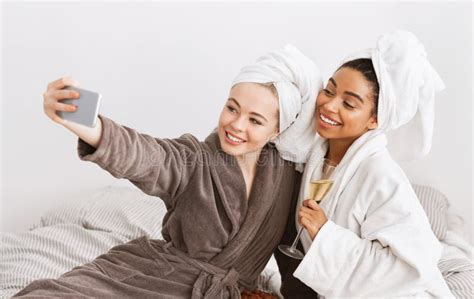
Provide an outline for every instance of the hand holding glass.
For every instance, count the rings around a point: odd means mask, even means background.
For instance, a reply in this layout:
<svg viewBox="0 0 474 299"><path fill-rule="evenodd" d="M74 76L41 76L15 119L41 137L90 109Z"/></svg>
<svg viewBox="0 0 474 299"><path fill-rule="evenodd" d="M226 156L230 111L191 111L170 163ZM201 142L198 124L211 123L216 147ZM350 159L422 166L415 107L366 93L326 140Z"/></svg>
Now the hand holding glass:
<svg viewBox="0 0 474 299"><path fill-rule="evenodd" d="M309 198L316 201L319 204L331 188L333 184L333 180L330 178L336 166L330 165L330 161L328 159L324 159L324 162L322 172L319 168L315 168L310 181L309 192ZM305 227L301 227L292 245L291 246L285 245L279 245L278 247L280 251L290 257L297 259L303 259L304 254L296 248L301 234L304 228Z"/></svg>

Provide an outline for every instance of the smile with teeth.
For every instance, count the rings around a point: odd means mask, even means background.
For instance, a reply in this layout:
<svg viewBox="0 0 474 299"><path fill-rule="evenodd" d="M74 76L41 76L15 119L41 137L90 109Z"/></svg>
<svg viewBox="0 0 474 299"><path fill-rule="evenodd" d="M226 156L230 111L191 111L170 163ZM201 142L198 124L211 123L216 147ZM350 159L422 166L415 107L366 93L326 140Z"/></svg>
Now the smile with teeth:
<svg viewBox="0 0 474 299"><path fill-rule="evenodd" d="M330 119L326 117L322 114L320 114L320 117L323 122L333 126L337 126L341 125L341 124Z"/></svg>
<svg viewBox="0 0 474 299"><path fill-rule="evenodd" d="M224 133L226 133L226 137L230 139L232 141L238 143L242 143L246 141L244 140L243 140L234 136L227 132Z"/></svg>

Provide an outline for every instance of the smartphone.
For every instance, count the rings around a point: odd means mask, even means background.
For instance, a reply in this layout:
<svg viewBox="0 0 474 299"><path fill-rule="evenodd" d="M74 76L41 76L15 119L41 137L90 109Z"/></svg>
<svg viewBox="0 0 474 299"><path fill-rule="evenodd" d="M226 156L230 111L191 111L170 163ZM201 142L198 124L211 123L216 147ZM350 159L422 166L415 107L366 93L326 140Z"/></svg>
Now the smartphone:
<svg viewBox="0 0 474 299"><path fill-rule="evenodd" d="M102 95L96 92L95 92L72 86L68 86L62 89L69 90L73 90L79 92L80 96L78 99L66 99L60 100L61 103L68 104L72 104L77 106L77 110L73 112L57 111L57 115L63 119L80 124L93 128L96 124Z"/></svg>

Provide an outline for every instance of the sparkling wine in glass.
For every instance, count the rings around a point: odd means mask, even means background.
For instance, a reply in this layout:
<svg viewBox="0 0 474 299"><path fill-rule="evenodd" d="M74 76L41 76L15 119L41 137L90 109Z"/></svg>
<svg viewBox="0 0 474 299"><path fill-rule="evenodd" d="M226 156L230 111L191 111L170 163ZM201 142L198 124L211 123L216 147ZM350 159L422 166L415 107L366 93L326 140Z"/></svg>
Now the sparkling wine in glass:
<svg viewBox="0 0 474 299"><path fill-rule="evenodd" d="M328 193L331 188L333 184L333 180L327 179L322 179L320 180L315 180L310 182L309 193L309 198L315 201L319 204L326 194Z"/></svg>
<svg viewBox="0 0 474 299"><path fill-rule="evenodd" d="M330 165L330 161L328 159L324 159L323 163L323 167L322 171L318 168L316 168L312 175L310 182L309 189L309 198L316 201L319 204L325 196L330 190L332 186L334 181L330 178L336 166ZM304 255L301 251L296 248L302 232L304 228L301 227L292 245L291 246L285 245L279 245L278 247L281 252L290 257L297 259L303 259Z"/></svg>

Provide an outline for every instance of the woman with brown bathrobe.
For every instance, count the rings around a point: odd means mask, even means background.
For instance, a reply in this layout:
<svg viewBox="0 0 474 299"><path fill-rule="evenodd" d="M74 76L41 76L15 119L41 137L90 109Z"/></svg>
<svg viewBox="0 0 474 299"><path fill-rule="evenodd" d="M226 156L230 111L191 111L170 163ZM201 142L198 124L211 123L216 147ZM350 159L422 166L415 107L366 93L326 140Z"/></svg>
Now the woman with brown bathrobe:
<svg viewBox="0 0 474 299"><path fill-rule="evenodd" d="M305 161L308 148L297 140L307 140L312 134L315 97L322 83L316 66L293 46L288 46L258 58L256 63L243 68L233 83L227 100L219 118L218 128L202 142L189 134L173 139L158 139L118 124L101 114L95 128L88 128L64 121L56 115L56 111L73 111L72 106L63 104L59 100L78 96L75 91L61 89L67 86L78 84L70 78L64 78L51 83L44 95L45 112L52 119L68 128L79 137L78 154L82 160L94 162L117 178L128 179L145 193L161 198L168 209L163 220L162 240L154 240L142 237L116 247L86 264L75 268L56 279L43 279L34 281L14 296L32 298L101 297L168 298L240 298L241 290L254 290L256 281L277 246L284 231L292 199L299 188L299 174L295 168L297 164Z"/></svg>

